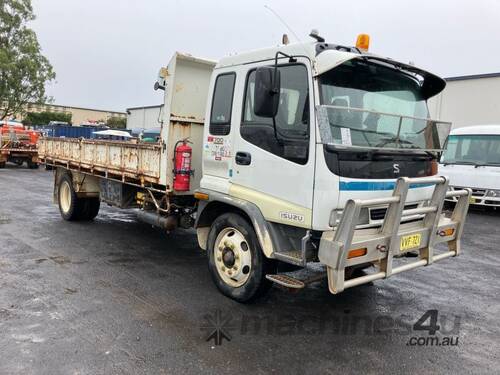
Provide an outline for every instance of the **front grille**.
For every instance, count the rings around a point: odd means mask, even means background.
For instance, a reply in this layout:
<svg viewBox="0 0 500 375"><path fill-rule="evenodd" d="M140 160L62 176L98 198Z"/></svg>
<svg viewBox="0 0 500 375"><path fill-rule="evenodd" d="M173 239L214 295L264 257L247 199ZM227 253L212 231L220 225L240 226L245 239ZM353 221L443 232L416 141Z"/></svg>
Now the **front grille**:
<svg viewBox="0 0 500 375"><path fill-rule="evenodd" d="M370 219L374 221L376 221L384 219L387 209L388 208L378 208L376 209L371 209L370 212Z"/></svg>
<svg viewBox="0 0 500 375"><path fill-rule="evenodd" d="M484 196L486 193L486 189L471 188L472 191L472 195L477 196ZM457 190L466 189L466 187L459 187L455 186L454 189Z"/></svg>
<svg viewBox="0 0 500 375"><path fill-rule="evenodd" d="M370 219L373 221L383 220L384 219L386 214L387 208L377 208L373 209L370 209ZM409 204L404 207L405 210L417 208L419 204Z"/></svg>

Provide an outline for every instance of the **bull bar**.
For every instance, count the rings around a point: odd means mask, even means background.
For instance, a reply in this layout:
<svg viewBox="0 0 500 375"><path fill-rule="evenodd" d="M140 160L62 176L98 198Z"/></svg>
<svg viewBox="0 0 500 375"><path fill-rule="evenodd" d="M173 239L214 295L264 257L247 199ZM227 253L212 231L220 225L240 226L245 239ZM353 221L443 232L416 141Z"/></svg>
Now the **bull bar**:
<svg viewBox="0 0 500 375"><path fill-rule="evenodd" d="M318 255L320 262L326 265L330 293L337 294L346 289L376 280L385 278L453 256L460 254L460 240L469 204L470 189L448 191L449 180L445 177L437 176L435 177L413 178L402 177L398 179L392 197L362 200L356 199L347 202L338 226L334 230L323 232ZM389 205L381 228L355 229L361 209L380 205ZM423 206L411 209L404 209L409 188L418 185L434 185L434 190L430 199L426 199ZM346 280L346 268L371 262L378 267L378 272ZM408 251L419 251L419 260L393 267L393 259L403 255ZM445 217L442 210L445 198L457 197L457 202L450 217ZM447 243L449 250L434 255L434 246L440 243ZM411 222L401 223L401 219L413 215L421 215L422 219ZM407 248L403 244L405 240L412 236L417 239L414 247ZM361 256L350 257L349 253L354 250L361 250Z"/></svg>

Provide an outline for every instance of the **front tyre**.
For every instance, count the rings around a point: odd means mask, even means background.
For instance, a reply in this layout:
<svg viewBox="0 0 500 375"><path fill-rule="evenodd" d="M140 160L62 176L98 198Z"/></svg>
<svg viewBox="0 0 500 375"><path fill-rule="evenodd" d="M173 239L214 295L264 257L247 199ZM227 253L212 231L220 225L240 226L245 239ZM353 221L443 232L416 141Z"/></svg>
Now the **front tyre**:
<svg viewBox="0 0 500 375"><path fill-rule="evenodd" d="M264 276L269 273L273 273L274 263L264 256L253 227L240 215L233 213L227 213L218 217L212 224L208 237L207 249L208 253L209 269L212 278L218 289L225 295L239 302L248 302L264 294L269 290L271 283Z"/></svg>

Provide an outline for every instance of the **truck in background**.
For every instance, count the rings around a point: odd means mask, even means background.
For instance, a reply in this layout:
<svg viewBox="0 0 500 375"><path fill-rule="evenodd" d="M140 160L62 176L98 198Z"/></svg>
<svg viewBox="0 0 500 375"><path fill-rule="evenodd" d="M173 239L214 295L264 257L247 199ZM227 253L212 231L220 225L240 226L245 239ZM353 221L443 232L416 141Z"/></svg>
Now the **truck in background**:
<svg viewBox="0 0 500 375"><path fill-rule="evenodd" d="M475 206L496 208L500 207L500 125L478 125L469 127L463 127L451 131L446 144L446 148L440 160L439 173L450 178L450 189L472 188L472 194L469 203ZM450 196L449 201L456 202L456 198Z"/></svg>
<svg viewBox="0 0 500 375"><path fill-rule="evenodd" d="M25 161L29 169L34 169L38 168L38 162L37 143L39 136L38 132L26 129L21 123L13 121L2 121L0 124L0 168L5 168L6 162L11 162L19 166L21 166Z"/></svg>
<svg viewBox="0 0 500 375"><path fill-rule="evenodd" d="M139 219L170 232L177 227L196 228L199 246L207 251L209 271L215 284L223 294L240 302L249 301L266 292L273 282L296 290L322 278L327 278L330 291L335 294L354 286L385 278L459 254L460 242L471 190L448 191L448 179L437 175L437 160L452 124L429 119L427 100L444 89L445 81L435 75L408 64L368 53L367 35L361 36L354 47L328 43L316 33L311 33L314 42L277 46L227 57L216 62L176 52L166 68L161 69L155 88L164 90L164 108L159 143L136 143L98 140L42 138L39 144L40 159L56 168L54 176L54 197L64 220L91 220L97 215L101 201L120 208L135 208ZM442 213L444 199L457 196L457 203L450 216ZM280 262L298 266L298 271L280 273L277 266ZM409 250L418 252L420 258L411 262L401 261ZM360 276L355 271L360 269L374 271ZM448 245L447 249L437 248L440 243ZM434 266L429 272L440 272Z"/></svg>

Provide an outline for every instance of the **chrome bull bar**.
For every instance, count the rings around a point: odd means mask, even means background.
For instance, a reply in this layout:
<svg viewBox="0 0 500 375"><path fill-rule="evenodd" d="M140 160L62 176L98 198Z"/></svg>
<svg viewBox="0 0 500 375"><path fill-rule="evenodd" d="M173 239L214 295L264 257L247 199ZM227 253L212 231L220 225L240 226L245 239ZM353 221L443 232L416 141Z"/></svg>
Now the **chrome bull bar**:
<svg viewBox="0 0 500 375"><path fill-rule="evenodd" d="M384 278L422 266L426 266L443 259L458 255L460 251L460 240L469 204L471 189L448 191L449 180L444 176L419 178L398 178L392 197L361 200L357 199L348 201L343 212L340 222L334 231L323 232L318 255L321 262L326 265L330 292L336 294L348 288ZM380 205L388 205L385 217L380 228L356 229L361 209ZM434 185L434 190L431 198L425 206L411 209L404 209L409 188L415 185ZM377 272L345 281L345 268L371 262L379 268ZM398 266L393 266L393 259L401 256L408 251L419 251L419 260ZM457 196L458 200L450 217L446 217L441 213L445 199ZM448 243L448 251L434 255L434 246L440 243ZM401 224L401 219L413 215L423 215L421 220Z"/></svg>

